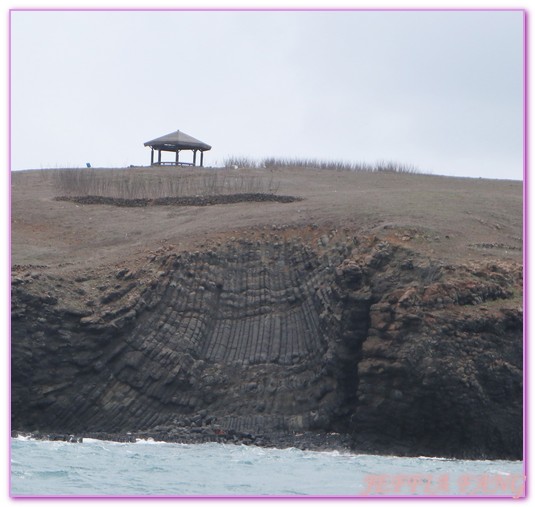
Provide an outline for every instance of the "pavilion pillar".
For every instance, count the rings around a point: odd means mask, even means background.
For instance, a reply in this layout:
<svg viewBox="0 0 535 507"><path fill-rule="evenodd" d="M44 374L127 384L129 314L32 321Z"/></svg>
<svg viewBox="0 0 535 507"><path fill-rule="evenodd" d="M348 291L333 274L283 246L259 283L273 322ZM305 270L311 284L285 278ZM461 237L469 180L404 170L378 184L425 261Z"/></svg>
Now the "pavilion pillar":
<svg viewBox="0 0 535 507"><path fill-rule="evenodd" d="M193 166L197 165L196 164L196 158L197 150L193 150Z"/></svg>
<svg viewBox="0 0 535 507"><path fill-rule="evenodd" d="M151 166L155 165L154 164L154 148L151 147Z"/></svg>
<svg viewBox="0 0 535 507"><path fill-rule="evenodd" d="M179 163L179 151L178 148L176 152L175 165L177 165L178 167Z"/></svg>
<svg viewBox="0 0 535 507"><path fill-rule="evenodd" d="M161 150L158 150L158 165L161 165Z"/></svg>
<svg viewBox="0 0 535 507"><path fill-rule="evenodd" d="M203 167L203 157L204 153L201 149L201 153L200 166Z"/></svg>

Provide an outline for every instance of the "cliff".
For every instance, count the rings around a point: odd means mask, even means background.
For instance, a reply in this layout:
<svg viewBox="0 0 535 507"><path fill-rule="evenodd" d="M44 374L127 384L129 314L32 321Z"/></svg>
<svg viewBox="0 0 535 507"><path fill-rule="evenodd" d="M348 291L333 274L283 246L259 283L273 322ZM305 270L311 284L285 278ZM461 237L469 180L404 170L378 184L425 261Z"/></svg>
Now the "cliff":
<svg viewBox="0 0 535 507"><path fill-rule="evenodd" d="M435 240L420 229L395 225L332 227L314 224L297 228L289 226L240 230L234 237L217 238L186 249L167 244L130 260L87 267L78 264L62 270L38 265L14 265L12 279L12 426L14 430L80 434L101 433L154 432L170 439L188 428L215 434L286 435L306 433L344 435L355 450L384 453L522 459L523 344L522 267L516 260L478 256L451 260L423 248Z"/></svg>

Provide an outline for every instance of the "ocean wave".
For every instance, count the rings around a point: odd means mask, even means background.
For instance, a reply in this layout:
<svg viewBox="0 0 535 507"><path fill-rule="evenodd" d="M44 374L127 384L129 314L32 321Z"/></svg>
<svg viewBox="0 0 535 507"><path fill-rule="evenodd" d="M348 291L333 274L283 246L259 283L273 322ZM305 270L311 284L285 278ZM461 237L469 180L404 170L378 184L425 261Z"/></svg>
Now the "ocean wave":
<svg viewBox="0 0 535 507"><path fill-rule="evenodd" d="M21 441L25 441L36 440L30 436L20 435L20 434L15 437L11 438L14 440Z"/></svg>
<svg viewBox="0 0 535 507"><path fill-rule="evenodd" d="M109 442L114 442L112 441L108 441L99 439L89 438L84 438L83 441L83 443L96 444L96 443Z"/></svg>
<svg viewBox="0 0 535 507"><path fill-rule="evenodd" d="M136 438L135 444L139 444L143 445L147 444L151 445L158 444L169 444L169 442L161 441L156 441L152 438L150 437L146 439L140 438Z"/></svg>
<svg viewBox="0 0 535 507"><path fill-rule="evenodd" d="M427 460L447 461L459 461L453 458L438 457L430 456L419 456L414 459Z"/></svg>
<svg viewBox="0 0 535 507"><path fill-rule="evenodd" d="M391 485L400 474L430 474L433 479L447 473L453 478L462 474L508 476L504 483L516 485L522 472L521 466L505 462L484 463L471 461L450 461L442 459L390 458L366 454L360 455L345 454L341 451L303 451L297 448L281 449L217 443L158 445L162 442L146 439L138 444L86 439L87 446L58 442L31 442L19 441L12 447L12 491L15 496L27 494L86 495L229 495L284 495L317 495L324 496L357 495L366 491L370 476L381 475ZM451 480L448 493L458 495L457 481ZM423 489L416 494L425 494Z"/></svg>
<svg viewBox="0 0 535 507"><path fill-rule="evenodd" d="M69 477L69 472L66 470L46 470L42 471L38 471L34 472L34 474L43 478L54 478L65 477Z"/></svg>

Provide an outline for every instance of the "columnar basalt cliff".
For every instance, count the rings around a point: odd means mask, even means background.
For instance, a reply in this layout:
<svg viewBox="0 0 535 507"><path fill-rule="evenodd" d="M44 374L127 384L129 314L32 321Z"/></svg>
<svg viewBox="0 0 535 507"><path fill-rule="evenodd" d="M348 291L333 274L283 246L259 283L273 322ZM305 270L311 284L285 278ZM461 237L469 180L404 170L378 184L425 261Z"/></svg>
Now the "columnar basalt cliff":
<svg viewBox="0 0 535 507"><path fill-rule="evenodd" d="M81 272L68 276L48 272L46 268L14 266L12 289L12 424L13 430L78 433L119 433L151 431L168 439L188 428L220 435L233 432L263 435L311 432L344 434L355 449L373 452L497 458L522 458L522 309L518 303L522 288L522 267L514 262L485 261L452 265L426 256L398 238L384 239L369 233L329 231L312 239L295 231L291 234L251 234L188 252L164 248L147 258L143 266L96 272Z"/></svg>

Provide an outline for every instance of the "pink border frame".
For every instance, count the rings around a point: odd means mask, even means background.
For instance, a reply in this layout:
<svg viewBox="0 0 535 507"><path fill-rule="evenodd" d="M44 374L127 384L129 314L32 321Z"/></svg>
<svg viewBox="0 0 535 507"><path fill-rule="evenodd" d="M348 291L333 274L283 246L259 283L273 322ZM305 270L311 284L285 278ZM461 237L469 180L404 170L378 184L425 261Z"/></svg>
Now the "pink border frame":
<svg viewBox="0 0 535 507"><path fill-rule="evenodd" d="M528 50L529 52L528 11L524 8L346 8L183 8L81 8L11 8L8 12L7 26L8 70L7 138L8 146L7 153L9 194L8 199L8 216L11 220L11 162L12 158L11 145L11 121L12 117L11 102L11 16L13 12L201 12L523 12L524 65L523 94L524 107L523 112L523 245L523 307L524 311L523 332L523 380L524 384L523 405L524 422L523 435L524 496L519 499L528 499L528 409L528 317L525 311L528 306L528 205L529 119L528 120L529 98L528 89L529 81ZM9 499L55 500L88 499L132 500L209 500L213 499L224 500L276 500L280 499L305 500L385 500L458 499L501 500L513 498L509 496L459 496L455 495L439 496L349 496L345 495L335 496L321 495L300 496L268 495L264 496L200 495L148 495L144 496L128 495L12 495L11 472L8 477ZM9 339L8 344L8 384L9 388L7 413L11 415L11 320L8 324ZM9 436L8 469L11 471L11 417L8 419ZM11 248L9 248L8 259L11 272ZM11 224L9 224L9 244L11 244ZM11 280L8 301L11 305Z"/></svg>
<svg viewBox="0 0 535 507"><path fill-rule="evenodd" d="M524 325L523 334L523 353L524 357L523 368L523 379L524 395L523 404L524 424L523 439L524 449L523 458L525 483L524 498L528 499L528 484L527 480L528 474L528 368L528 334L529 330L527 309L528 307L528 279L529 266L528 259L529 252L528 241L528 216L529 202L528 195L529 187L528 183L529 151L529 120L528 116L529 106L529 67L528 63L529 51L529 33L528 26L529 22L528 11L524 9L524 21L523 26L524 34L524 87L523 91L524 107L524 115L523 119L524 133L523 153L524 159L523 202L523 312L523 321Z"/></svg>

